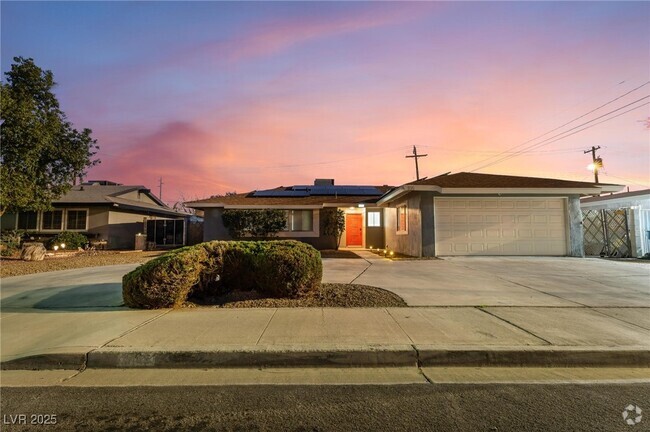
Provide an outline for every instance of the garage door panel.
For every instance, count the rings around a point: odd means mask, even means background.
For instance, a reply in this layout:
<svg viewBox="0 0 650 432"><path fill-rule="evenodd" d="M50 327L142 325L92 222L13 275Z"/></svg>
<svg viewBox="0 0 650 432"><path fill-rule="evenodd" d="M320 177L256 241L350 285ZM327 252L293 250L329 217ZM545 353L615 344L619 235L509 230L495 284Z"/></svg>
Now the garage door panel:
<svg viewBox="0 0 650 432"><path fill-rule="evenodd" d="M442 255L567 255L564 199L559 198L531 199L493 198L436 198L434 202L435 210L436 254Z"/></svg>

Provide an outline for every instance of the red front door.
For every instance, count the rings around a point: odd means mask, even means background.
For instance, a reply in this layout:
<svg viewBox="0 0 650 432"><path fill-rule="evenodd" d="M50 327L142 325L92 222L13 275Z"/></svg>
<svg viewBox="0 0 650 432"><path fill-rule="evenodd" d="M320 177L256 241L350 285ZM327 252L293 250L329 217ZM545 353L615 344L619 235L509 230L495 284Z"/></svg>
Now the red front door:
<svg viewBox="0 0 650 432"><path fill-rule="evenodd" d="M346 246L362 246L362 214L346 214Z"/></svg>

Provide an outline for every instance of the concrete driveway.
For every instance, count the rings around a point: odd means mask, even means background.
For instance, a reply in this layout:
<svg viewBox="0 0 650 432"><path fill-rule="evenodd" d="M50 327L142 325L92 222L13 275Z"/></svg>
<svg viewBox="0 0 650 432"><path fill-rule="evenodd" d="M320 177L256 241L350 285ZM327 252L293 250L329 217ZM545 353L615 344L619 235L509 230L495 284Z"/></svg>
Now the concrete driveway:
<svg viewBox="0 0 650 432"><path fill-rule="evenodd" d="M358 260L325 260L324 280L328 282L351 282L380 287L399 294L410 306L477 306L634 307L650 307L650 264L604 260L592 258L494 257L449 258L440 260L418 260L392 261L381 259L367 252L359 252L366 260L364 265Z"/></svg>
<svg viewBox="0 0 650 432"><path fill-rule="evenodd" d="M122 306L121 279L136 264L68 270L2 279L0 324L1 328L0 347L2 362L44 354L68 354L83 362L90 352L118 350L174 350L201 347L221 348L244 344L242 350L260 346L280 348L295 344L301 350L314 345L363 347L398 346L410 351L415 343L423 350L430 345L437 349L441 346L515 346L525 350L532 346L645 347L650 343L650 266L590 259L550 258L483 258L436 260L389 261L361 251L365 259L324 259L324 281L373 285L397 292L411 305L429 307L360 309L331 308L220 310L132 310Z"/></svg>

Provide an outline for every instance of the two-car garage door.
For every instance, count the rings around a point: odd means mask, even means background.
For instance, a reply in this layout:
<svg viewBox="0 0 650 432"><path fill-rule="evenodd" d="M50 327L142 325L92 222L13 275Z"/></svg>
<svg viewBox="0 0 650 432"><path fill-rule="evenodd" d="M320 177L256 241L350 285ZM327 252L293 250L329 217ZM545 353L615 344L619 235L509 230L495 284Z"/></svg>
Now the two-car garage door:
<svg viewBox="0 0 650 432"><path fill-rule="evenodd" d="M494 198L434 198L435 217L436 255L544 255L559 256L567 254L565 200L561 198Z"/></svg>

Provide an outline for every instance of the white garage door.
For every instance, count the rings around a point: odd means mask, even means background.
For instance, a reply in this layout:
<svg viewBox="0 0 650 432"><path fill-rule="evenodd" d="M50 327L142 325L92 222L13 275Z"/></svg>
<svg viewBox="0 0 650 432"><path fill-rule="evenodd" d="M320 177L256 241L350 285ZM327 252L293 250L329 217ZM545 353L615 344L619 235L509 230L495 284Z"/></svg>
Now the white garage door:
<svg viewBox="0 0 650 432"><path fill-rule="evenodd" d="M493 198L434 198L435 215L436 255L545 255L558 256L567 255L565 211L565 200L561 198L530 199L526 198Z"/></svg>

